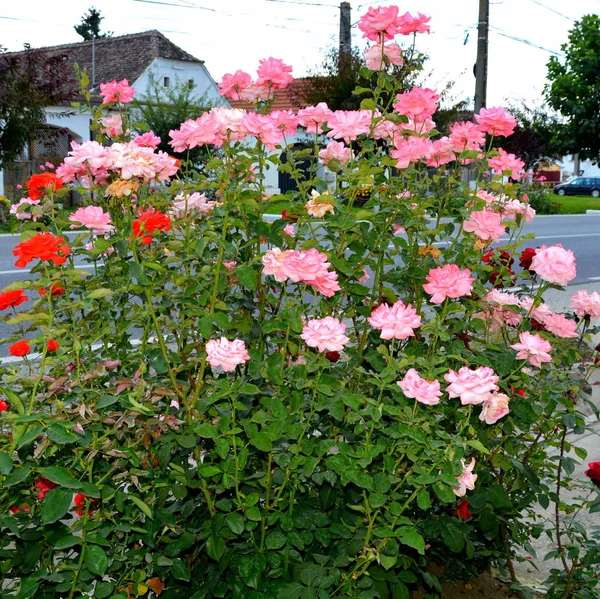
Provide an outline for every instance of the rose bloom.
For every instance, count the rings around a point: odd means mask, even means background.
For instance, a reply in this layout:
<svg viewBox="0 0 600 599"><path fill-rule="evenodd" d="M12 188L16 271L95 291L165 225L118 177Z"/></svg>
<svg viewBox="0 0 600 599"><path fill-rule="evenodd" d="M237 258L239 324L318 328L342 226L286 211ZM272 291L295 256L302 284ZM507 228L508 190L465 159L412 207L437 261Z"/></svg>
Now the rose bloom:
<svg viewBox="0 0 600 599"><path fill-rule="evenodd" d="M457 508L454 512L454 516L463 520L469 520L474 516L469 510L469 502L465 499L460 499L457 504Z"/></svg>
<svg viewBox="0 0 600 599"><path fill-rule="evenodd" d="M103 103L106 104L112 102L130 103L134 96L135 92L134 88L130 86L127 79L124 79L119 82L115 80L111 82L103 83L100 84L100 95L103 96Z"/></svg>
<svg viewBox="0 0 600 599"><path fill-rule="evenodd" d="M56 487L57 485L44 477L40 477L34 481L34 486L38 492L38 499L41 500L45 497L46 493Z"/></svg>
<svg viewBox="0 0 600 599"><path fill-rule="evenodd" d="M44 261L50 261L55 265L59 265L64 264L67 260L66 256L70 255L70 249L63 237L56 236L51 233L37 233L27 240L17 244L13 250L13 255L18 258L14 265L20 268L25 268L32 260L37 259Z"/></svg>
<svg viewBox="0 0 600 599"><path fill-rule="evenodd" d="M112 231L116 228L110 224L110 215L103 211L102 207L92 206L78 208L74 213L69 216L69 221L82 225L98 235L102 235ZM75 224L70 226L72 229L79 226Z"/></svg>
<svg viewBox="0 0 600 599"><path fill-rule="evenodd" d="M465 495L467 490L474 490L476 481L478 477L478 475L472 473L475 466L475 458L472 458L471 462L468 467L465 465L464 460L461 460L463 471L457 478L458 485L452 487L456 496L461 497Z"/></svg>
<svg viewBox="0 0 600 599"><path fill-rule="evenodd" d="M577 322L574 320L566 318L563 314L549 314L543 321L543 325L547 331L561 338L574 338L578 337L578 333L576 332L577 326Z"/></svg>
<svg viewBox="0 0 600 599"><path fill-rule="evenodd" d="M438 106L439 94L435 91L429 88L413 87L410 92L405 92L396 96L396 101L393 106L394 110L399 113L411 117L416 117L431 116L437 110Z"/></svg>
<svg viewBox="0 0 600 599"><path fill-rule="evenodd" d="M600 461L596 461L588 464L589 469L585 471L585 475L589 477L592 482L598 487L600 487Z"/></svg>
<svg viewBox="0 0 600 599"><path fill-rule="evenodd" d="M479 367L473 370L467 367L463 367L457 372L451 370L443 377L447 382L451 383L446 389L450 398L460 397L461 405L477 405L482 403L490 397L493 392L498 390L499 377L494 374L494 370L489 367Z"/></svg>
<svg viewBox="0 0 600 599"><path fill-rule="evenodd" d="M396 43L386 45L376 44L368 48L365 53L364 58L367 68L376 71L384 70L387 64L403 65L402 51Z"/></svg>
<svg viewBox="0 0 600 599"><path fill-rule="evenodd" d="M395 144L395 148L391 152L391 157L397 160L396 167L400 169L406 168L412 163L428 157L431 153L433 144L428 138L412 135L409 137L396 139Z"/></svg>
<svg viewBox="0 0 600 599"><path fill-rule="evenodd" d="M572 251L564 249L561 244L548 247L544 246L538 248L536 254L533 258L531 263L530 270L534 271L544 280L548 282L564 286L576 276L576 266L575 257Z"/></svg>
<svg viewBox="0 0 600 599"><path fill-rule="evenodd" d="M489 167L502 175L506 171L510 171L510 176L514 179L519 179L523 176L522 172L524 167L524 162L511 153L507 153L504 149L498 148L499 155L489 159L488 162Z"/></svg>
<svg viewBox="0 0 600 599"><path fill-rule="evenodd" d="M322 125L329 120L333 113L328 107L325 102L321 102L314 106L309 106L298 111L298 121L300 126L305 127L307 133L314 134L320 134L323 132Z"/></svg>
<svg viewBox="0 0 600 599"><path fill-rule="evenodd" d="M522 332L519 336L520 343L510 345L510 347L517 351L516 359L527 360L532 366L541 367L542 363L552 361L552 357L548 353L553 349L550 343L538 335L527 332Z"/></svg>
<svg viewBox="0 0 600 599"><path fill-rule="evenodd" d="M285 234L293 238L294 238L296 234L294 226L295 225L289 224L283 228L284 235Z"/></svg>
<svg viewBox="0 0 600 599"><path fill-rule="evenodd" d="M505 234L506 230L502 223L502 218L499 214L486 210L472 212L468 220L464 222L464 230L468 232L472 232L484 241L491 240L498 243L501 235Z"/></svg>
<svg viewBox="0 0 600 599"><path fill-rule="evenodd" d="M283 251L279 248L276 247L266 251L265 255L260 259L264 267L262 272L266 275L273 275L277 281L282 282L286 280L287 276L283 270L284 258L293 250L287 250Z"/></svg>
<svg viewBox="0 0 600 599"><path fill-rule="evenodd" d="M333 160L335 160L342 165L348 162L352 157L352 153L350 149L341 142L332 141L327 144L326 148L320 150L318 155L322 162L326 164Z"/></svg>
<svg viewBox="0 0 600 599"><path fill-rule="evenodd" d="M357 110L353 111L341 110L335 110L329 118L327 125L330 130L327 134L328 137L332 137L338 139L342 139L347 143L356 139L359 135L368 133L370 129L371 123L372 112L365 110Z"/></svg>
<svg viewBox="0 0 600 599"><path fill-rule="evenodd" d="M575 314L580 317L584 317L587 316L595 318L600 317L600 295L597 291L590 294L585 290L581 290L571 297L571 308L575 310Z"/></svg>
<svg viewBox="0 0 600 599"><path fill-rule="evenodd" d="M143 134L137 135L132 141L133 143L141 147L149 147L156 150L161 142L161 138L155 135L151 130Z"/></svg>
<svg viewBox="0 0 600 599"><path fill-rule="evenodd" d="M213 369L220 366L225 372L233 371L238 366L248 361L250 357L246 349L245 342L240 339L236 339L230 342L226 337L222 337L218 340L209 340L206 344L207 360Z"/></svg>
<svg viewBox="0 0 600 599"><path fill-rule="evenodd" d="M399 10L397 6L382 6L378 7L370 7L367 12L360 19L358 26L359 30L364 32L362 37L377 42L392 40L398 32L398 12Z"/></svg>
<svg viewBox="0 0 600 599"><path fill-rule="evenodd" d="M406 397L412 398L421 403L432 406L439 404L441 395L440 384L438 380L430 381L422 378L414 368L410 368L407 372L402 381L397 382Z"/></svg>
<svg viewBox="0 0 600 599"><path fill-rule="evenodd" d="M119 136L123 134L122 119L120 115L113 115L100 119L100 123L104 126L100 129L102 133L110 137Z"/></svg>
<svg viewBox="0 0 600 599"><path fill-rule="evenodd" d="M4 399L0 399L0 413L8 410L10 406L9 405Z"/></svg>
<svg viewBox="0 0 600 599"><path fill-rule="evenodd" d="M405 305L400 299L390 307L388 304L382 304L375 309L367 320L373 328L381 331L380 337L383 339L397 339L402 340L414 335L414 329L420 327L422 323L421 318L416 311L411 305Z"/></svg>
<svg viewBox="0 0 600 599"><path fill-rule="evenodd" d="M49 190L55 191L63 187L63 180L54 173L44 173L40 174L33 174L25 184L29 191L28 194L31 200L38 200Z"/></svg>
<svg viewBox="0 0 600 599"><path fill-rule="evenodd" d="M532 261L536 254L536 249L532 248L526 248L521 252L519 264L522 268L526 270L530 270Z"/></svg>
<svg viewBox="0 0 600 599"><path fill-rule="evenodd" d="M275 89L282 89L288 86L293 80L292 71L292 67L286 64L280 59L269 57L269 58L259 60L259 66L257 70L258 77L255 83L259 86L271 86Z"/></svg>
<svg viewBox="0 0 600 599"><path fill-rule="evenodd" d="M471 294L472 286L475 279L470 277L471 271L468 269L462 270L457 266L453 264L444 265L446 266L431 269L426 277L427 283L422 286L427 293L432 295L431 302L439 304L446 298L456 298Z"/></svg>
<svg viewBox="0 0 600 599"><path fill-rule="evenodd" d="M396 23L399 29L399 33L403 35L409 35L412 33L430 33L430 27L427 23L431 20L431 17L426 16L421 13L417 13L417 17L413 17L408 11L403 16L399 16Z"/></svg>
<svg viewBox="0 0 600 599"><path fill-rule="evenodd" d="M321 200L314 198L306 202L305 208L309 215L320 218L324 216L328 212L334 213L334 205L330 202L325 200Z"/></svg>
<svg viewBox="0 0 600 599"><path fill-rule="evenodd" d="M486 133L496 136L510 136L513 132L517 124L516 120L513 116L509 114L501 107L493 107L488 109L482 108L479 113L474 116L481 130Z"/></svg>
<svg viewBox="0 0 600 599"><path fill-rule="evenodd" d="M14 356L18 357L22 357L30 353L30 346L28 340L21 340L9 346L9 353Z"/></svg>
<svg viewBox="0 0 600 599"><path fill-rule="evenodd" d="M53 352L57 351L59 349L59 345L54 339L50 339L47 344L47 351L52 353Z"/></svg>
<svg viewBox="0 0 600 599"><path fill-rule="evenodd" d="M11 290L4 292L0 293L0 310L6 309L10 307L15 307L27 301L28 297L24 295L24 290Z"/></svg>
<svg viewBox="0 0 600 599"><path fill-rule="evenodd" d="M288 278L295 282L301 281L310 283L326 272L327 272L329 265L326 254L319 252L315 247L308 250L297 251L293 250L286 253L283 262L282 273Z"/></svg>
<svg viewBox="0 0 600 599"><path fill-rule="evenodd" d="M482 409L479 419L490 425L495 423L509 413L509 398L507 395L500 393L489 395L491 396L483 402Z"/></svg>
<svg viewBox="0 0 600 599"><path fill-rule="evenodd" d="M239 100L240 98L239 94L252 83L252 77L247 73L238 69L234 74L228 73L224 75L222 80L219 84L219 94L223 95L233 100Z"/></svg>
<svg viewBox="0 0 600 599"><path fill-rule="evenodd" d="M141 213L138 218L133 223L133 233L135 238L141 238L140 244L149 245L152 241L152 233L156 231L170 231L170 220L168 216L159 211L154 211L149 209Z"/></svg>
<svg viewBox="0 0 600 599"><path fill-rule="evenodd" d="M338 283L338 275L336 272L328 271L324 271L318 275L315 279L306 282L312 286L316 291L327 297L332 297L335 293L341 289Z"/></svg>
<svg viewBox="0 0 600 599"><path fill-rule="evenodd" d="M73 502L75 506L75 512L80 516L84 516L84 511L88 497L81 493L76 493L73 499ZM94 499L89 502L89 505L87 515L91 515L96 508L99 501L98 499Z"/></svg>
<svg viewBox="0 0 600 599"><path fill-rule="evenodd" d="M52 292L51 293L52 297L64 295L65 291L59 284L53 284L48 288L43 287L37 290L40 296L45 296L48 291Z"/></svg>
<svg viewBox="0 0 600 599"><path fill-rule="evenodd" d="M300 336L306 342L309 347L315 347L319 352L332 351L340 352L350 339L344 334L347 327L336 318L327 316L326 318L309 320L304 327Z"/></svg>

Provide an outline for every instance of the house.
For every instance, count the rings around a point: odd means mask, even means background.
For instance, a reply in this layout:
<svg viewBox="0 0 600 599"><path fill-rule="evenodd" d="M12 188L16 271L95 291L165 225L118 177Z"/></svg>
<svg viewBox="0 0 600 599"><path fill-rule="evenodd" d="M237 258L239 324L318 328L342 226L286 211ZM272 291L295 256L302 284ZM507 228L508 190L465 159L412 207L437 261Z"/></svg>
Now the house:
<svg viewBox="0 0 600 599"><path fill-rule="evenodd" d="M224 100L218 93L218 88L203 61L187 53L157 30L39 49L48 56L62 56L74 70L76 64L87 71L93 89L103 82L126 79L136 89L136 95L144 94L148 89L151 78L167 88L177 81L189 82L194 85L197 93L216 103L225 104ZM71 141L81 142L91 139L90 128L91 116L89 112L81 113L66 103L61 106L49 106L46 110L46 123L36 134L15 165L4 172L0 171L0 194L16 200L21 195L16 187L36 171L38 166L48 161L57 164L67 155ZM17 55L21 53L8 53L3 56ZM101 98L93 96L99 104Z"/></svg>

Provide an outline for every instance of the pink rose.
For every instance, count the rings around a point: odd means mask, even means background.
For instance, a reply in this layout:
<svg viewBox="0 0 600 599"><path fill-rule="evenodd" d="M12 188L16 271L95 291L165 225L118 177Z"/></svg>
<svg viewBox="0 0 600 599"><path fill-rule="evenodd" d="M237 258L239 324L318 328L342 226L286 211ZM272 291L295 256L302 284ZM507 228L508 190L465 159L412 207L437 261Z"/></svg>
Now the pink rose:
<svg viewBox="0 0 600 599"><path fill-rule="evenodd" d="M483 403L482 410L479 419L491 425L495 423L500 419L509 413L509 398L507 395L500 393L490 395Z"/></svg>
<svg viewBox="0 0 600 599"><path fill-rule="evenodd" d="M400 114L412 117L432 116L438 107L439 94L435 91L428 88L412 87L411 91L396 95L396 101L393 106L394 110Z"/></svg>
<svg viewBox="0 0 600 599"><path fill-rule="evenodd" d="M387 64L392 64L399 65L403 64L402 52L400 48L396 43L386 45L376 44L368 48L365 53L364 58L367 68L377 71L384 70Z"/></svg>
<svg viewBox="0 0 600 599"><path fill-rule="evenodd" d="M156 150L161 142L161 138L155 135L151 130L143 134L138 135L132 140L134 144L143 147L149 147Z"/></svg>
<svg viewBox="0 0 600 599"><path fill-rule="evenodd" d="M123 134L122 119L120 115L113 115L100 119L100 122L103 126L101 130L102 133L110 137L119 136Z"/></svg>
<svg viewBox="0 0 600 599"><path fill-rule="evenodd" d="M218 340L209 340L206 344L207 360L212 368L221 367L226 372L233 371L237 366L242 364L250 359L243 340L237 339L230 341L226 337L222 337Z"/></svg>
<svg viewBox="0 0 600 599"><path fill-rule="evenodd" d="M510 176L514 179L519 179L523 176L522 172L524 167L524 162L511 153L507 153L504 149L498 148L499 155L488 160L488 166L498 173L502 174L507 171L510 171Z"/></svg>
<svg viewBox="0 0 600 599"><path fill-rule="evenodd" d="M402 137L395 140L395 149L391 151L391 157L397 160L396 167L401 169L408 168L409 165L427 157L431 154L433 148L433 144L429 138L412 135L407 138Z"/></svg>
<svg viewBox="0 0 600 599"><path fill-rule="evenodd" d="M347 327L336 318L328 316L322 319L317 319L309 320L304 327L300 336L306 342L308 346L317 348L319 352L332 351L341 351L350 339L344 334Z"/></svg>
<svg viewBox="0 0 600 599"><path fill-rule="evenodd" d="M311 281L305 281L308 283L317 291L326 297L332 297L335 293L341 289L338 283L338 273L331 271L325 271L317 276L317 278Z"/></svg>
<svg viewBox="0 0 600 599"><path fill-rule="evenodd" d="M388 304L382 304L374 310L368 320L372 327L381 331L380 337L383 339L397 339L402 340L414 335L414 330L422 325L421 318L416 311L411 305L405 305L402 301L398 301L390 307Z"/></svg>
<svg viewBox="0 0 600 599"><path fill-rule="evenodd" d="M320 134L323 132L322 125L329 120L333 113L323 101L314 106L309 106L298 111L298 115L299 125L305 127L307 133L316 134Z"/></svg>
<svg viewBox="0 0 600 599"><path fill-rule="evenodd" d="M329 265L326 254L319 252L315 247L308 250L296 251L289 251L284 258L282 273L295 283L301 281L310 283L326 272L327 272Z"/></svg>
<svg viewBox="0 0 600 599"><path fill-rule="evenodd" d="M358 26L359 30L363 31L363 37L376 42L379 42L393 39L398 32L398 6L382 6L380 7L370 7L367 12L360 19Z"/></svg>
<svg viewBox="0 0 600 599"><path fill-rule="evenodd" d="M399 17L396 22L400 34L405 35L409 35L412 33L430 33L430 27L427 23L432 19L418 12L416 17L414 17L407 12L405 14Z"/></svg>
<svg viewBox="0 0 600 599"><path fill-rule="evenodd" d="M457 478L458 485L452 487L456 496L461 497L465 495L467 490L474 490L476 481L478 477L477 475L472 473L475 466L475 459L473 457L469 466L465 466L464 460L461 460L463 471Z"/></svg>
<svg viewBox="0 0 600 599"><path fill-rule="evenodd" d="M326 164L333 160L335 160L342 165L348 162L352 157L351 149L346 146L341 142L332 141L327 144L326 148L320 150L318 155L322 162Z"/></svg>
<svg viewBox="0 0 600 599"><path fill-rule="evenodd" d="M464 222L464 230L468 232L472 232L484 241L491 240L498 243L501 235L505 234L506 230L502 223L502 218L499 214L486 210L482 211L476 211L472 212L468 220Z"/></svg>
<svg viewBox="0 0 600 599"><path fill-rule="evenodd" d="M479 367L473 370L467 367L463 367L457 372L451 370L443 377L447 382L451 383L446 389L450 398L460 397L461 405L477 405L482 403L489 398L492 392L498 390L499 377L494 374L494 370L489 367Z"/></svg>
<svg viewBox="0 0 600 599"><path fill-rule="evenodd" d="M541 367L542 363L552 361L552 357L548 354L552 349L551 344L537 334L532 334L528 332L522 332L519 336L520 342L509 346L518 352L515 358L526 360L533 366Z"/></svg>
<svg viewBox="0 0 600 599"><path fill-rule="evenodd" d="M347 143L353 140L356 140L359 135L366 134L370 131L372 112L365 110L350 111L342 110L336 110L329 118L327 125L331 129L327 134L328 137L339 139L343 139Z"/></svg>
<svg viewBox="0 0 600 599"><path fill-rule="evenodd" d="M124 104L131 102L134 96L135 92L134 88L130 86L127 79L124 79L119 82L115 80L111 82L103 83L100 84L100 95L103 96L103 103L106 104L112 102L120 102Z"/></svg>
<svg viewBox="0 0 600 599"><path fill-rule="evenodd" d="M450 128L451 133L449 137L453 150L458 153L469 150L480 150L485 142L485 136L481 129L474 123L468 121L454 123Z"/></svg>
<svg viewBox="0 0 600 599"><path fill-rule="evenodd" d="M501 107L494 107L487 109L483 107L475 117L481 130L486 133L496 136L508 136L512 134L517 124L516 120L513 116L509 114Z"/></svg>
<svg viewBox="0 0 600 599"><path fill-rule="evenodd" d="M283 265L285 257L293 250L282 251L280 248L275 247L275 248L266 251L265 255L260 259L264 267L262 272L266 275L273 275L277 281L282 282L286 280L287 276L283 271Z"/></svg>
<svg viewBox="0 0 600 599"><path fill-rule="evenodd" d="M112 231L116 228L110 224L110 215L104 212L101 207L89 206L84 208L82 207L78 208L74 213L69 216L68 220L77 224L71 225L71 229L76 228L81 225L89 229L98 235L102 235Z"/></svg>
<svg viewBox="0 0 600 599"><path fill-rule="evenodd" d="M441 394L440 385L438 380L430 381L426 380L420 377L419 373L414 368L410 368L403 379L397 383L400 387L406 397L415 399L419 402L430 406L439 404Z"/></svg>
<svg viewBox="0 0 600 599"><path fill-rule="evenodd" d="M532 260L530 270L534 271L545 281L563 286L576 277L576 266L575 257L572 251L564 249L560 243L551 247L543 246L537 250L535 255Z"/></svg>
<svg viewBox="0 0 600 599"><path fill-rule="evenodd" d="M445 266L431 269L426 277L427 283L422 286L427 293L432 295L431 301L438 304L444 301L445 298L456 298L471 294L472 286L475 279L470 277L471 271L468 269L462 270L457 266L453 264L447 264Z"/></svg>
<svg viewBox="0 0 600 599"><path fill-rule="evenodd" d="M227 97L233 100L240 100L240 96L239 94L251 84L252 80L251 76L243 71L239 70L232 74L226 73L219 84L219 94Z"/></svg>
<svg viewBox="0 0 600 599"><path fill-rule="evenodd" d="M296 234L294 225L290 224L287 224L283 229L284 234L285 234L293 238L294 238Z"/></svg>
<svg viewBox="0 0 600 599"><path fill-rule="evenodd" d="M581 290L571 297L571 308L574 309L577 316L582 317L588 316L591 317L596 318L600 317L600 295L597 291L590 294L585 290Z"/></svg>
<svg viewBox="0 0 600 599"><path fill-rule="evenodd" d="M547 331L561 338L578 338L578 333L576 332L577 326L577 322L574 320L566 318L563 314L549 314L543 321L543 325Z"/></svg>
<svg viewBox="0 0 600 599"><path fill-rule="evenodd" d="M271 86L275 89L282 89L286 87L293 81L292 73L292 67L286 64L280 59L269 57L269 58L260 60L257 71L258 77L255 83L259 86Z"/></svg>

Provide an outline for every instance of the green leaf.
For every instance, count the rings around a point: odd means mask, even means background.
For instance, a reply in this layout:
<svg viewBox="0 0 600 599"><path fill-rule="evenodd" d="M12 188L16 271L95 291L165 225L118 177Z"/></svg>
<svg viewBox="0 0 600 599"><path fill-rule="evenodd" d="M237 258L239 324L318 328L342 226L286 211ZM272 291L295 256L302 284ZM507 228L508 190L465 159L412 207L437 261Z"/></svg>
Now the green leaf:
<svg viewBox="0 0 600 599"><path fill-rule="evenodd" d="M77 536L70 534L60 537L54 544L54 550L61 550L66 549L81 543L81 538Z"/></svg>
<svg viewBox="0 0 600 599"><path fill-rule="evenodd" d="M431 505L431 497L428 491L422 488L417 495L417 503L419 508L423 510L427 510Z"/></svg>
<svg viewBox="0 0 600 599"><path fill-rule="evenodd" d="M6 397L11 405L16 409L19 414L24 414L25 410L24 405L19 395L14 392L6 387L0 386L0 393Z"/></svg>
<svg viewBox="0 0 600 599"><path fill-rule="evenodd" d="M467 440L467 445L489 456L490 452L479 440L469 440L468 442Z"/></svg>
<svg viewBox="0 0 600 599"><path fill-rule="evenodd" d="M257 289L257 273L252 266L244 266L236 267L234 272L238 280L239 285L243 287L253 291Z"/></svg>
<svg viewBox="0 0 600 599"><path fill-rule="evenodd" d="M129 275L131 279L135 279L139 285L149 285L150 281L144 272L143 266L141 264L133 263L129 265Z"/></svg>
<svg viewBox="0 0 600 599"><path fill-rule="evenodd" d="M225 521L230 530L236 535L240 535L244 530L244 519L242 515L238 513L231 513L226 516Z"/></svg>
<svg viewBox="0 0 600 599"><path fill-rule="evenodd" d="M220 537L213 535L208 537L206 544L207 555L216 561L219 561L223 555L226 547L224 541Z"/></svg>
<svg viewBox="0 0 600 599"><path fill-rule="evenodd" d="M25 578L21 580L19 591L13 599L29 599L33 597L37 591L39 586L38 580L33 578Z"/></svg>
<svg viewBox="0 0 600 599"><path fill-rule="evenodd" d="M27 478L32 469L32 464L26 464L20 468L16 468L12 473L8 475L2 484L2 488L8 488L17 484L21 482Z"/></svg>
<svg viewBox="0 0 600 599"><path fill-rule="evenodd" d="M270 355L265 366L265 376L274 384L278 386L283 385L284 356L278 352Z"/></svg>
<svg viewBox="0 0 600 599"><path fill-rule="evenodd" d="M100 409L110 406L117 402L119 398L115 396L103 395L96 401L95 405L95 409L99 410Z"/></svg>
<svg viewBox="0 0 600 599"><path fill-rule="evenodd" d="M81 489L81 483L71 475L71 474L67 469L60 467L47 467L38 469L42 476L62 487L79 490Z"/></svg>
<svg viewBox="0 0 600 599"><path fill-rule="evenodd" d="M41 510L41 521L45 524L49 524L60 520L68 511L71 505L73 498L73 492L59 487L47 492L43 500Z"/></svg>
<svg viewBox="0 0 600 599"><path fill-rule="evenodd" d="M250 443L254 446L261 451L267 452L271 451L272 447L272 443L270 438L265 433L259 432L254 437L250 439Z"/></svg>
<svg viewBox="0 0 600 599"><path fill-rule="evenodd" d="M0 452L0 473L3 475L8 475L13 468L13 464L11 458L9 454L5 452Z"/></svg>
<svg viewBox="0 0 600 599"><path fill-rule="evenodd" d="M15 448L20 449L25 446L37 439L43 430L42 426L38 424L32 424L30 425L25 425L22 431L19 436L16 433L17 426L13 427L13 443L16 437L20 437Z"/></svg>
<svg viewBox="0 0 600 599"><path fill-rule="evenodd" d="M114 294L114 291L110 289L104 288L100 288L94 290L90 293L87 295L86 299L98 299L108 297Z"/></svg>
<svg viewBox="0 0 600 599"><path fill-rule="evenodd" d="M84 554L84 561L89 571L99 576L104 576L108 566L108 558L105 551L98 545L89 545L85 547Z"/></svg>
<svg viewBox="0 0 600 599"><path fill-rule="evenodd" d="M153 513L151 507L143 501L138 496L134 495L129 495L129 497L139 508L148 518L153 519Z"/></svg>
<svg viewBox="0 0 600 599"><path fill-rule="evenodd" d="M407 526L402 526L398 531L398 536L401 543L415 549L422 555L424 555L425 549L425 542L423 538L419 533L415 527Z"/></svg>
<svg viewBox="0 0 600 599"><path fill-rule="evenodd" d="M191 578L190 572L186 567L184 563L181 559L175 559L171 568L171 572L174 578L178 580L181 580L189 582Z"/></svg>
<svg viewBox="0 0 600 599"><path fill-rule="evenodd" d="M373 489L373 479L366 473L358 471L349 470L343 474L352 482L358 486L365 489L372 491Z"/></svg>
<svg viewBox="0 0 600 599"><path fill-rule="evenodd" d="M274 531L267 536L266 541L266 545L267 549L274 550L279 549L286 544L286 536L282 532L278 531Z"/></svg>
<svg viewBox="0 0 600 599"><path fill-rule="evenodd" d="M296 582L292 582L290 583L285 583L280 587L277 595L277 599L299 599L306 588L302 585Z"/></svg>
<svg viewBox="0 0 600 599"><path fill-rule="evenodd" d="M47 429L46 433L48 437L53 441L59 444L63 444L72 443L78 441L80 437L76 434L72 432L63 424L55 422Z"/></svg>
<svg viewBox="0 0 600 599"><path fill-rule="evenodd" d="M193 428L196 433L201 437L206 438L215 438L218 434L218 430L213 424L203 423Z"/></svg>

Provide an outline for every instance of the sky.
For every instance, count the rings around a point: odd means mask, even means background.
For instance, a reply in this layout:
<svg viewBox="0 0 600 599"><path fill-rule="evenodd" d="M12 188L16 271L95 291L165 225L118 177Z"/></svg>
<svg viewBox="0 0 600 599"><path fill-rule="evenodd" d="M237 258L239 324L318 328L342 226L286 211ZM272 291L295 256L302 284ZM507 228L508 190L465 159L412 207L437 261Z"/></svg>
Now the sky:
<svg viewBox="0 0 600 599"><path fill-rule="evenodd" d="M102 30L118 35L157 29L187 52L205 61L206 67L217 81L226 73L241 69L254 75L259 59L274 56L293 66L295 76L300 77L314 71L322 61L326 48L337 44L339 32L339 0L97 0L93 3L89 0L0 0L0 45L10 50L20 50L25 42L38 47L82 41L73 28L91 5L103 14ZM569 30L582 15L600 12L600 0L491 0L488 75L488 107L525 102L530 105L541 105L548 58L561 53L561 45L567 41ZM431 34L418 34L417 49L430 55L427 69L433 71L427 80L427 86L441 90L448 81L455 81L452 94L456 99L472 99L474 92L473 66L476 59L478 0L377 0L352 0L353 44L364 48L366 43L355 23L370 6L398 4L402 12L421 12L431 17ZM411 39L400 35L397 41L405 47Z"/></svg>

